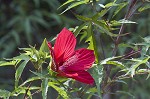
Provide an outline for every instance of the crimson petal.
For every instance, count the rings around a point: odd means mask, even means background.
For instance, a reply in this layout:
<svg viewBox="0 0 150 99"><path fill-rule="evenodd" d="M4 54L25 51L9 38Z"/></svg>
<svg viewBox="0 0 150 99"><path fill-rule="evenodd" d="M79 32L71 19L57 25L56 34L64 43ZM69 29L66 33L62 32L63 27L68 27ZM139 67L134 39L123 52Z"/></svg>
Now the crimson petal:
<svg viewBox="0 0 150 99"><path fill-rule="evenodd" d="M59 70L66 72L64 71L72 72L70 71L74 72L77 71L75 72L80 71L81 71L89 69L91 67L95 60L94 51L92 50L87 49L83 48L82 49L76 50L74 55L67 60L63 65L59 67Z"/></svg>
<svg viewBox="0 0 150 99"><path fill-rule="evenodd" d="M71 32L65 28L59 33L54 45L54 50L55 56L57 63L61 63L60 62L62 63L66 60L72 55L73 55L76 43L76 39L72 32Z"/></svg>
<svg viewBox="0 0 150 99"><path fill-rule="evenodd" d="M72 72L72 75L68 73L66 73L66 77L69 77L74 79L83 83L89 84L93 84L94 82L94 80L92 76L86 71L80 71L76 73L76 76L74 72L74 75Z"/></svg>

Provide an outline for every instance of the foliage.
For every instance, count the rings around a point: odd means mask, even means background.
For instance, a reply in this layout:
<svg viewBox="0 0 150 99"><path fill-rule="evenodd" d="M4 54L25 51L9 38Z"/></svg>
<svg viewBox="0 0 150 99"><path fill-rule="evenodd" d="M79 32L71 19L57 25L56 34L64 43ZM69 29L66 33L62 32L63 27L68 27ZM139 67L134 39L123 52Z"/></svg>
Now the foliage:
<svg viewBox="0 0 150 99"><path fill-rule="evenodd" d="M56 76L56 72L48 68L53 59L50 54L46 38L42 43L38 51L35 47L37 46L31 46L31 44L29 48L18 48L23 52L19 55L11 58L0 61L0 67L5 67L12 66L15 70L15 81L13 90L0 89L0 97L6 99L13 97L22 97L23 99L34 98L34 94L41 93L41 97L44 99L48 99L49 95L49 91L53 89L59 94L54 98L62 99L77 98L85 98L89 99L92 97L101 98L105 99L105 96L122 99L129 98L139 98L144 99L150 97L145 93L141 94L140 88L143 87L142 92L147 91L146 87L150 87L147 85L141 87L139 85L143 85L142 82L143 78L142 77L144 74L144 81L149 80L150 74L150 36L148 35L150 31L149 28L149 24L145 24L145 22L149 21L149 17L150 15L146 13L150 7L149 5L149 1L139 0L124 0L126 1L118 0L111 1L101 0L68 0L60 5L60 2L56 0L47 1L45 0L34 0L29 4L29 1L14 1L7 4L9 1L3 2L1 11L1 17L0 22L4 24L0 29L3 37L0 40L0 46L2 50L3 55L1 57L5 56L5 53L9 53L10 46L14 51L16 47L21 44L26 40L32 44L32 37L34 36L38 39L42 39L39 34L34 34L46 29L50 29L48 31L55 27L59 24L64 24L63 22L72 24L73 20L66 17L65 13L67 13L71 10L72 14L77 18L80 23L73 24L75 27L69 29L74 32L74 35L80 39L80 44L83 42L88 43L88 49L94 50L95 56L96 58L95 63L89 72L91 73L95 81L95 85L88 85L86 86L83 84L78 85L78 83L71 79L61 78ZM22 79L23 72L29 63L33 63L34 70L30 70L27 72L31 73L31 76L25 80ZM11 11L15 11L12 13L2 13L2 12L6 7L7 5ZM63 9L59 16L56 12L57 7L59 10ZM132 83L137 82L137 86L129 84L132 80ZM7 17L4 16L7 15L12 19L7 21ZM22 40L23 37L18 34L22 34L26 38ZM129 91L130 86L133 86L132 91ZM120 89L114 88L115 86L121 87ZM80 11L83 5L84 11ZM28 3L30 6L32 9L28 8ZM147 18L142 18L142 16L147 16ZM42 7L43 5L47 5L46 7ZM7 31L8 35L4 35ZM89 14L84 12L89 11ZM6 42L9 44L2 44ZM137 12L140 15L136 15ZM54 19L56 21L51 21ZM127 88L127 83L129 86ZM53 5L56 4L57 6Z"/></svg>

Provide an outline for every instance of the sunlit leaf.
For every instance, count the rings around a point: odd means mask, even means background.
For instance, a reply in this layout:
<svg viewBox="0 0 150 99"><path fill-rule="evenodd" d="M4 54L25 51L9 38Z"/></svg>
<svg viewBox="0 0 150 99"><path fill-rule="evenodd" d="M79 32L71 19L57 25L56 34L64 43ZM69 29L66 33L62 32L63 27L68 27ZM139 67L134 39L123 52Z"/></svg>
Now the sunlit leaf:
<svg viewBox="0 0 150 99"><path fill-rule="evenodd" d="M85 23L79 26L78 27L75 31L74 34L77 38L78 35L81 31L87 24L88 23Z"/></svg>
<svg viewBox="0 0 150 99"><path fill-rule="evenodd" d="M101 4L97 4L101 7L104 8L106 8L105 5Z"/></svg>
<svg viewBox="0 0 150 99"><path fill-rule="evenodd" d="M118 22L123 24L132 23L137 23L129 20L121 19L123 20L119 20Z"/></svg>
<svg viewBox="0 0 150 99"><path fill-rule="evenodd" d="M94 79L96 84L99 97L102 99L101 93L101 89L100 85L102 81L103 75L103 66L99 64L95 66L91 69L93 70L92 75Z"/></svg>
<svg viewBox="0 0 150 99"><path fill-rule="evenodd" d="M64 10L61 14L62 14L71 9L82 4L86 4L88 2L85 0L83 1L81 1L73 3L67 7L68 8Z"/></svg>
<svg viewBox="0 0 150 99"><path fill-rule="evenodd" d="M81 34L80 41L78 42L80 42L85 38L87 37L87 32L85 31L81 33L79 34Z"/></svg>
<svg viewBox="0 0 150 99"><path fill-rule="evenodd" d="M42 85L41 83L42 91L42 95L43 99L47 99L48 86L48 78L46 78L42 80Z"/></svg>
<svg viewBox="0 0 150 99"><path fill-rule="evenodd" d="M49 52L49 48L48 47L46 38L45 38L41 46L39 51L44 52Z"/></svg>
<svg viewBox="0 0 150 99"><path fill-rule="evenodd" d="M9 99L11 92L8 92L10 91L0 89L0 98L7 99Z"/></svg>
<svg viewBox="0 0 150 99"><path fill-rule="evenodd" d="M8 61L10 62L4 61L0 61L0 66L12 66L16 65L17 61L15 60L11 61Z"/></svg>
<svg viewBox="0 0 150 99"><path fill-rule="evenodd" d="M67 1L61 5L58 9L59 9L64 6L76 0L69 0Z"/></svg>
<svg viewBox="0 0 150 99"><path fill-rule="evenodd" d="M148 63L148 61L150 58L150 57L148 57L142 60L138 60L140 61L134 63L126 74L126 75L130 73L131 73L131 77L133 77L135 75L136 71L136 70L141 64L145 64L147 61ZM134 60L134 59L133 58L133 60Z"/></svg>
<svg viewBox="0 0 150 99"><path fill-rule="evenodd" d="M94 53L96 57L96 60L97 64L99 60L98 57L98 51L96 43L96 41L92 28L92 24L90 22L87 29L88 40L87 38L86 42L89 42L89 46L88 49L94 50Z"/></svg>
<svg viewBox="0 0 150 99"><path fill-rule="evenodd" d="M37 80L42 79L39 77L32 77L23 82L20 86L22 86L26 84L27 83Z"/></svg>
<svg viewBox="0 0 150 99"><path fill-rule="evenodd" d="M113 65L119 67L119 68L124 69L125 67L121 62L117 61L107 61L105 60L101 62L102 65L107 64Z"/></svg>
<svg viewBox="0 0 150 99"><path fill-rule="evenodd" d="M50 82L49 81L48 85L55 89L58 93L60 95L62 95L60 96L64 99L69 99L68 94L67 95L66 91L59 87L54 84L56 83Z"/></svg>
<svg viewBox="0 0 150 99"><path fill-rule="evenodd" d="M114 2L111 2L105 5L106 8L114 6L118 6L119 5Z"/></svg>
<svg viewBox="0 0 150 99"><path fill-rule="evenodd" d="M12 58L12 60L28 60L29 58L30 57L24 54L22 54L18 56Z"/></svg>

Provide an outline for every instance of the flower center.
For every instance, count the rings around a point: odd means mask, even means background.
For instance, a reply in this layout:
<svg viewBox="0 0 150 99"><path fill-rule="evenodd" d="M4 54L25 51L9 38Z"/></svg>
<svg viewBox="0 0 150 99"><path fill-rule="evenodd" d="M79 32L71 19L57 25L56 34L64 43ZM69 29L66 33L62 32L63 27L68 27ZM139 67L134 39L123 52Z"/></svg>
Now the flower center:
<svg viewBox="0 0 150 99"><path fill-rule="evenodd" d="M77 62L78 60L78 53L77 53L71 57L65 62L64 62L62 66L59 67L59 70L64 71L66 67L67 68L69 66L71 66Z"/></svg>

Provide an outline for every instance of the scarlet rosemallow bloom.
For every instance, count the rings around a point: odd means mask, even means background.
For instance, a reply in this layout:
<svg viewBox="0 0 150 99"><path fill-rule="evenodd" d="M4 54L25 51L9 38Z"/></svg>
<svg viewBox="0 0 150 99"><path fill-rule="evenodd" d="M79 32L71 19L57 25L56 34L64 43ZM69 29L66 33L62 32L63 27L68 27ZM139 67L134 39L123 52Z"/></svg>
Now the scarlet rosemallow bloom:
<svg viewBox="0 0 150 99"><path fill-rule="evenodd" d="M58 34L58 35L54 45L54 47L53 49L49 41L48 44L50 51L51 55L53 59L51 66L51 69L56 72L57 72L57 76L67 77L68 78L72 78L81 82L88 84L92 84L94 83L94 79L93 78L87 71L92 65L93 64L95 60L94 52L95 51L84 48L83 48L76 50L75 49L76 43L76 39L72 32L71 32L65 28Z"/></svg>

